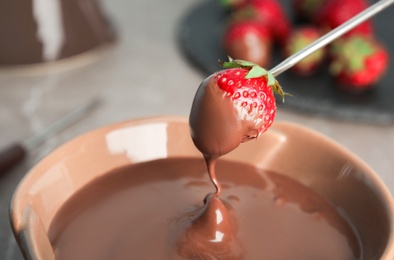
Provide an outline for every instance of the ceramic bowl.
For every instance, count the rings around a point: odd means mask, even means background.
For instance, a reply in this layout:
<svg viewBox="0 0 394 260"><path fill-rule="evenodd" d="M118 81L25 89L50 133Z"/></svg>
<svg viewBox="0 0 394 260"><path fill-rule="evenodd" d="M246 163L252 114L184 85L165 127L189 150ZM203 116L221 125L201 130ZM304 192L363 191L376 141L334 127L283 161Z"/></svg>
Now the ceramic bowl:
<svg viewBox="0 0 394 260"><path fill-rule="evenodd" d="M92 131L66 143L51 153L30 170L15 191L10 206L10 215L13 232L23 254L27 259L54 259L53 249L47 236L48 229L56 213L71 196L94 179L107 173L114 169L128 165L158 159L176 157L203 157L193 144L189 132L187 118L177 117L156 117L133 120L111 125ZM394 259L393 218L394 209L392 196L374 171L362 161L344 148L318 133L299 125L283 122L277 122L257 140L242 144L233 152L223 157L223 160L231 160L248 163L260 168L280 173L297 180L325 197L333 203L339 211L345 213L361 239L364 259Z"/></svg>

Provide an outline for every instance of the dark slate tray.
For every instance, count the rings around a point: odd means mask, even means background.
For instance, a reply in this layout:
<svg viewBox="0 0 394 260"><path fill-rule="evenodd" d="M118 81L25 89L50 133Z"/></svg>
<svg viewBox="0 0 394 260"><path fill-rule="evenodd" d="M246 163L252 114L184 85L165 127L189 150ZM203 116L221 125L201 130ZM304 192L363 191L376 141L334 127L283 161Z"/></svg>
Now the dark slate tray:
<svg viewBox="0 0 394 260"><path fill-rule="evenodd" d="M285 92L291 93L293 97L287 97L285 103L277 102L280 108L287 108L315 115L329 116L337 119L357 121L386 125L394 123L394 56L392 52L394 48L394 31L391 26L387 26L393 20L394 8L391 7L374 17L373 21L377 38L381 40L390 51L391 60L390 65L386 74L373 89L368 92L360 94L353 94L345 93L338 89L327 71L327 67L323 67L317 74L311 77L304 78L293 75L289 70L277 77ZM217 59L226 60L226 55L221 47L221 38L228 14L223 8L218 5L218 0L211 0L199 4L194 8L180 21L178 33L179 44L183 52L189 59L204 75L208 75L220 69ZM281 0L288 15L292 20L291 6L288 0ZM282 60L279 54L274 53L272 64L276 65Z"/></svg>

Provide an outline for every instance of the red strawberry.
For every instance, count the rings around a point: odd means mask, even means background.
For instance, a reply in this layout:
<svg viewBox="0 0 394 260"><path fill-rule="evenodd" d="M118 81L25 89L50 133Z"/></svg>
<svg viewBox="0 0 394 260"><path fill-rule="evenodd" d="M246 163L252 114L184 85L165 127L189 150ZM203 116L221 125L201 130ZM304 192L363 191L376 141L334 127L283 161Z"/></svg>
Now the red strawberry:
<svg viewBox="0 0 394 260"><path fill-rule="evenodd" d="M237 147L240 143L256 138L270 127L273 122L276 112L276 104L273 91L281 95L283 99L284 94L278 83L270 73L255 64L240 60L230 60L221 64L225 69L211 75L204 80L198 89L193 102L189 120L191 135L196 146L205 156L218 157L231 151Z"/></svg>
<svg viewBox="0 0 394 260"><path fill-rule="evenodd" d="M330 66L330 73L334 76L344 89L357 92L369 88L382 77L387 67L389 58L386 49L376 40L371 37L351 36L353 37L344 38L337 40L332 47L332 60Z"/></svg>
<svg viewBox="0 0 394 260"><path fill-rule="evenodd" d="M246 60L250 61L259 65L266 68L269 64L271 59L271 35L269 29L264 26L260 23L256 21L251 20L249 21L242 21L231 23L225 32L223 45L225 50L228 54L228 55L237 59Z"/></svg>
<svg viewBox="0 0 394 260"><path fill-rule="evenodd" d="M321 36L320 31L316 28L312 26L306 26L304 27L300 27L294 30L289 37L284 49L286 58L302 49L313 42ZM325 56L326 48L321 48L299 62L292 67L292 69L295 73L303 75L309 75L313 73L321 64Z"/></svg>
<svg viewBox="0 0 394 260"><path fill-rule="evenodd" d="M298 19L302 21L311 21L314 16L323 6L327 0L295 0L294 3L294 7L295 13Z"/></svg>
<svg viewBox="0 0 394 260"><path fill-rule="evenodd" d="M331 30L337 27L356 15L361 12L368 7L368 3L364 0L328 0L320 10L317 14L315 18L315 22L327 31ZM369 20L359 25L347 33L346 35L356 34L369 35L373 34L373 27L371 22Z"/></svg>
<svg viewBox="0 0 394 260"><path fill-rule="evenodd" d="M234 19L239 19L243 20L248 19L257 20L269 28L273 36L277 42L282 43L285 41L290 32L291 27L289 21L280 4L275 0L250 0L238 10L234 12Z"/></svg>

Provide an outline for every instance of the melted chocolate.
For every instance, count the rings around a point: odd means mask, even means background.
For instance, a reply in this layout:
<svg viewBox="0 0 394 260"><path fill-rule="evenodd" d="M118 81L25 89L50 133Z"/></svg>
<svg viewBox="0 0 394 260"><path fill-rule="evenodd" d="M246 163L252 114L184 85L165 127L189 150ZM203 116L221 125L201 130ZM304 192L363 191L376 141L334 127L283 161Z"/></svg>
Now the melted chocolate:
<svg viewBox="0 0 394 260"><path fill-rule="evenodd" d="M245 259L361 259L361 254L358 239L350 226L328 201L308 188L289 178L275 173L261 171L250 165L221 160L217 161L217 174L221 181L222 189L221 199L208 195L204 202L200 199L211 191L212 187L206 171L206 165L202 159L184 158L182 159L166 159L137 164L116 170L94 181L72 196L59 211L52 222L48 232L57 259Z"/></svg>

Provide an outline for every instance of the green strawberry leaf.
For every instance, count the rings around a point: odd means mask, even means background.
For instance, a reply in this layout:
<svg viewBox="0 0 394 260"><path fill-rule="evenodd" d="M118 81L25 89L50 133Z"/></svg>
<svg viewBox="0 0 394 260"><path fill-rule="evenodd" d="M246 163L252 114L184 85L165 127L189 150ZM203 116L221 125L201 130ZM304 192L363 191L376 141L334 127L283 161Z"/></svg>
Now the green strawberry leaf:
<svg viewBox="0 0 394 260"><path fill-rule="evenodd" d="M247 61L237 59L233 60L229 55L228 57L229 61L225 62L219 60L219 64L224 68L242 68L249 69L249 70L256 66L258 66L257 64Z"/></svg>
<svg viewBox="0 0 394 260"><path fill-rule="evenodd" d="M224 6L225 7L230 7L234 5L237 1L231 0L219 0L220 5Z"/></svg>
<svg viewBox="0 0 394 260"><path fill-rule="evenodd" d="M224 62L219 60L219 64L222 65L220 66L226 69L235 68L241 68L241 66L233 62Z"/></svg>
<svg viewBox="0 0 394 260"><path fill-rule="evenodd" d="M271 86L275 84L276 81L273 75L269 72L267 72L267 85Z"/></svg>
<svg viewBox="0 0 394 260"><path fill-rule="evenodd" d="M220 65L222 67L226 69L235 68L241 68L243 67L235 62L234 61L229 55L228 58L229 61L226 61L224 62L220 60L218 60L218 62Z"/></svg>
<svg viewBox="0 0 394 260"><path fill-rule="evenodd" d="M241 66L246 68L248 67L252 67L252 68L258 65L255 65L257 64L251 62L237 59L235 60L231 61Z"/></svg>
<svg viewBox="0 0 394 260"><path fill-rule="evenodd" d="M283 104L285 101L285 96L294 96L291 94L286 92L285 93L277 80L275 80L275 84L270 87L273 89L274 93L279 94L281 96Z"/></svg>
<svg viewBox="0 0 394 260"><path fill-rule="evenodd" d="M271 86L274 92L275 93L280 95L282 99L282 102L284 102L284 96L285 94L282 89L278 81L275 80L275 83L272 85Z"/></svg>
<svg viewBox="0 0 394 260"><path fill-rule="evenodd" d="M255 78L267 75L268 72L266 70L259 66L255 65L250 69L250 70L245 77L247 79L251 78Z"/></svg>

